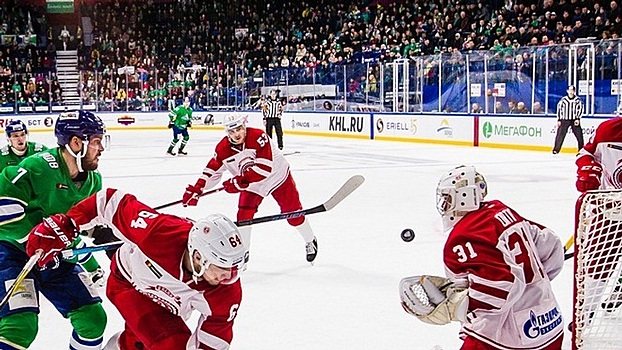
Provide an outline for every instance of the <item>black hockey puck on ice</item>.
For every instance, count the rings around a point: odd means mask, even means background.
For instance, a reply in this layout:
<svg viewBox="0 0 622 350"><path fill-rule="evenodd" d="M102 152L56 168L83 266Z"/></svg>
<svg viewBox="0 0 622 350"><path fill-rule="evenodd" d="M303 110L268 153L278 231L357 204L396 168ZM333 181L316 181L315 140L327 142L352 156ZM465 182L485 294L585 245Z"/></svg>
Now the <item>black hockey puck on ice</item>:
<svg viewBox="0 0 622 350"><path fill-rule="evenodd" d="M415 238L415 234L413 230L409 228L408 228L406 229L405 229L401 232L401 236L402 240L406 242L410 242Z"/></svg>

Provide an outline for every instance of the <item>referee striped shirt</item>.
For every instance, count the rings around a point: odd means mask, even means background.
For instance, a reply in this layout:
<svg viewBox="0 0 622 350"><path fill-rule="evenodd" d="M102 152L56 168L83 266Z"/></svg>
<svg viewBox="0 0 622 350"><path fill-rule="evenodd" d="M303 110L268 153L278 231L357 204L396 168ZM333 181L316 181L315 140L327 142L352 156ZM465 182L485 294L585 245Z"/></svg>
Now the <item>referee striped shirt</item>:
<svg viewBox="0 0 622 350"><path fill-rule="evenodd" d="M276 99L277 100L269 99L265 102L264 109L264 118L281 118L282 113L283 109L283 106L280 100Z"/></svg>
<svg viewBox="0 0 622 350"><path fill-rule="evenodd" d="M580 98L576 95L572 98L566 95L559 102L557 106L557 121L566 120L578 120L582 117L583 111L583 106Z"/></svg>

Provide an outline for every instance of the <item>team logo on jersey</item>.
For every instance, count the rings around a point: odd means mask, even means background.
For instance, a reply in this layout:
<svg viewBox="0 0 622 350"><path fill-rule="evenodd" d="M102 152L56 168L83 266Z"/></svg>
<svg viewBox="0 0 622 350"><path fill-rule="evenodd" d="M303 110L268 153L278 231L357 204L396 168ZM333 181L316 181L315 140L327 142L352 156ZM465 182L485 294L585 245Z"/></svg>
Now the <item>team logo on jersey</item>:
<svg viewBox="0 0 622 350"><path fill-rule="evenodd" d="M552 331L558 327L562 322L561 312L555 307L548 311L541 314L536 315L534 311L530 311L529 320L524 323L523 329L524 333L528 338L533 339L546 334Z"/></svg>
<svg viewBox="0 0 622 350"><path fill-rule="evenodd" d="M616 168L613 172L611 176L611 181L615 188L619 189L622 188L622 164L619 163Z"/></svg>
<svg viewBox="0 0 622 350"><path fill-rule="evenodd" d="M251 157L246 157L242 159L241 159L239 163L239 174L243 174L250 168L255 165L255 160Z"/></svg>

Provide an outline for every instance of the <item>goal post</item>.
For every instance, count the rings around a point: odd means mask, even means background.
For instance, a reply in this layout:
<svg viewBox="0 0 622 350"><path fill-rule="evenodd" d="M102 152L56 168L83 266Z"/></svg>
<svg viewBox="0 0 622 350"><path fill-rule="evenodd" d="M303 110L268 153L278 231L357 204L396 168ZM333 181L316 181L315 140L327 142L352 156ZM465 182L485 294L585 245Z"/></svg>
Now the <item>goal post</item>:
<svg viewBox="0 0 622 350"><path fill-rule="evenodd" d="M574 293L572 339L572 350L604 350L622 349L622 190L600 190L586 192L577 200L576 215L574 273Z"/></svg>

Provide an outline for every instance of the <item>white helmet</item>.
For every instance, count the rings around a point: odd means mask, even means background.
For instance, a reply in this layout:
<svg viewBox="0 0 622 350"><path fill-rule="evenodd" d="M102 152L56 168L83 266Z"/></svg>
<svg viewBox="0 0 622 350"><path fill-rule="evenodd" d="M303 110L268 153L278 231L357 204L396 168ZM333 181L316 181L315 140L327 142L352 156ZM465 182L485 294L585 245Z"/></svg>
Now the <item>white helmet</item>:
<svg viewBox="0 0 622 350"><path fill-rule="evenodd" d="M231 114L224 117L223 124L226 132L234 129L245 124L247 120L247 115Z"/></svg>
<svg viewBox="0 0 622 350"><path fill-rule="evenodd" d="M437 209L441 215L444 229L447 230L451 228L464 216L471 211L477 210L487 194L487 185L483 176L477 172L473 166L459 166L441 177L436 189L437 201Z"/></svg>
<svg viewBox="0 0 622 350"><path fill-rule="evenodd" d="M196 282L199 277L202 277L209 265L213 264L219 267L226 268L232 268L231 279L220 283L227 284L234 283L238 278L238 272L244 270L244 266L248 259L248 245L243 240L236 225L228 218L221 214L212 214L195 222L189 233L188 242L188 250L192 259L195 251L201 255L201 267L200 271L195 271L193 265L193 278Z"/></svg>

